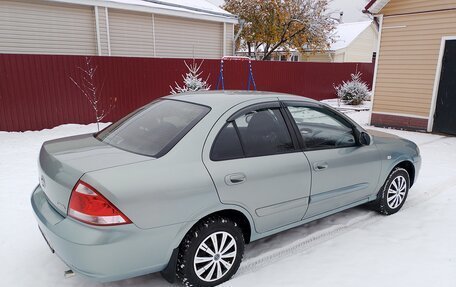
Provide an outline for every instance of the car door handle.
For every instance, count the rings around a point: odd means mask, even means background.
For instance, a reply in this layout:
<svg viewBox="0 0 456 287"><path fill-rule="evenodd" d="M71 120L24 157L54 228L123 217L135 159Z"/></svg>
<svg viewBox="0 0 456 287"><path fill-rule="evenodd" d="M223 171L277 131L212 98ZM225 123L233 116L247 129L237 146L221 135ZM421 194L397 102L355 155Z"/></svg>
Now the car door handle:
<svg viewBox="0 0 456 287"><path fill-rule="evenodd" d="M233 185L240 184L246 181L246 177L245 174L241 173L237 173L235 174L231 174L226 176L225 179L225 183L228 185Z"/></svg>
<svg viewBox="0 0 456 287"><path fill-rule="evenodd" d="M329 166L327 162L316 162L318 163L314 163L313 167L315 171L321 171L327 169Z"/></svg>

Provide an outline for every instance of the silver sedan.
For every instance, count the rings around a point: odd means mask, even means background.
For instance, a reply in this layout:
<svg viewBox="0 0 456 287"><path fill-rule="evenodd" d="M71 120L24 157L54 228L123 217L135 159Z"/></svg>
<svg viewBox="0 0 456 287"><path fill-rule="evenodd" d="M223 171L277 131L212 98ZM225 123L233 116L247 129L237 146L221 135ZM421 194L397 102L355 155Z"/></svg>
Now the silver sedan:
<svg viewBox="0 0 456 287"><path fill-rule="evenodd" d="M64 138L44 143L39 156L39 184L33 192L31 201L41 231L50 248L76 273L101 281L113 281L160 271L169 282L179 281L189 286L214 286L227 280L237 271L242 259L245 244L361 204L367 203L384 215L397 213L405 203L409 189L416 180L421 164L420 152L415 143L389 134L365 130L346 116L319 102L301 97L274 93L232 92L200 92L161 98L141 108L98 133Z"/></svg>

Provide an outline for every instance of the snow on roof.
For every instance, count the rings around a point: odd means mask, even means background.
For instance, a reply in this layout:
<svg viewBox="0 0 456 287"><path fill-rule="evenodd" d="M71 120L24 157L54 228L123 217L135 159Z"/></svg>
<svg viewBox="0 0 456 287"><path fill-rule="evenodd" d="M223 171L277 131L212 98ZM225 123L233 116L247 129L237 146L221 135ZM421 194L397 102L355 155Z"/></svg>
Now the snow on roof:
<svg viewBox="0 0 456 287"><path fill-rule="evenodd" d="M217 6L207 1L203 0L105 0L107 1L128 4L133 5L137 5L156 8L164 8L176 10L185 10L193 12L198 12L214 14L220 14L233 17L233 15Z"/></svg>
<svg viewBox="0 0 456 287"><path fill-rule="evenodd" d="M160 14L183 17L232 23L237 23L237 17L214 4L204 0L51 0L49 1L87 5L95 5L103 7L136 11Z"/></svg>
<svg viewBox="0 0 456 287"><path fill-rule="evenodd" d="M363 22L344 23L337 26L335 33L335 43L331 44L330 50L334 51L346 48L363 32L372 24L372 21L361 21Z"/></svg>

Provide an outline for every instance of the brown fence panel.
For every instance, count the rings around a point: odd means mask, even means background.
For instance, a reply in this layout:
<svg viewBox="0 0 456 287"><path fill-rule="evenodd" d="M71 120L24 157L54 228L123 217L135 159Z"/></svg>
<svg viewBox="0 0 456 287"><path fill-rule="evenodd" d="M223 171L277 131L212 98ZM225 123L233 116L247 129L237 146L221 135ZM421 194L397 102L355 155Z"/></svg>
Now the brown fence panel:
<svg viewBox="0 0 456 287"><path fill-rule="evenodd" d="M22 55L0 54L0 131L11 131L39 130L69 123L88 124L96 121L94 113L88 101L70 79L71 76L78 82L82 82L82 72L78 67L84 68L86 58L81 56L37 55ZM103 121L114 121L143 105L155 99L170 94L170 85L174 87L174 82L182 83L182 75L187 70L182 59L114 57L91 57L92 64L98 68L94 82L100 91L101 99L101 107L106 108L112 103L115 107ZM374 64L364 63L315 63L254 61L252 64L254 77L258 90L288 93L305 96L319 100L336 97L332 86L350 78L350 74L359 71L363 74L363 79L371 86L373 76ZM224 69L225 89L246 89L248 80L248 63L244 61L226 61ZM208 76L212 89L216 88L220 67L220 60L205 60L202 66L203 78Z"/></svg>

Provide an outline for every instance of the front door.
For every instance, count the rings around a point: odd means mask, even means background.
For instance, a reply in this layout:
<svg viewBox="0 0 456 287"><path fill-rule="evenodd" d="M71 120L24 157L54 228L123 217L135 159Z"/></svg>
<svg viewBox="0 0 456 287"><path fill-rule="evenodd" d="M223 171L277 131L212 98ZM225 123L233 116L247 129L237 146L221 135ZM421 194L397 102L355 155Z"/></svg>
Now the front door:
<svg viewBox="0 0 456 287"><path fill-rule="evenodd" d="M433 132L437 132L456 135L456 61L456 40L448 40L446 43L444 54L442 62L442 67L439 87L434 118Z"/></svg>
<svg viewBox="0 0 456 287"><path fill-rule="evenodd" d="M353 131L353 126L346 120L325 107L317 105L310 105L295 103L287 103L287 107L298 128L301 135L305 153L311 166L312 172L312 182L309 208L305 217L310 218L317 215L366 200L370 195L375 194L381 167L378 151L375 145L363 146L358 144Z"/></svg>
<svg viewBox="0 0 456 287"><path fill-rule="evenodd" d="M205 165L210 173L215 184L222 203L241 206L249 212L254 220L256 231L260 233L269 231L301 220L307 210L310 192L311 177L309 164L306 157L298 147L296 138L292 136L286 123L278 101L265 105L251 106L236 113L233 118L219 121L209 136L203 157Z"/></svg>

